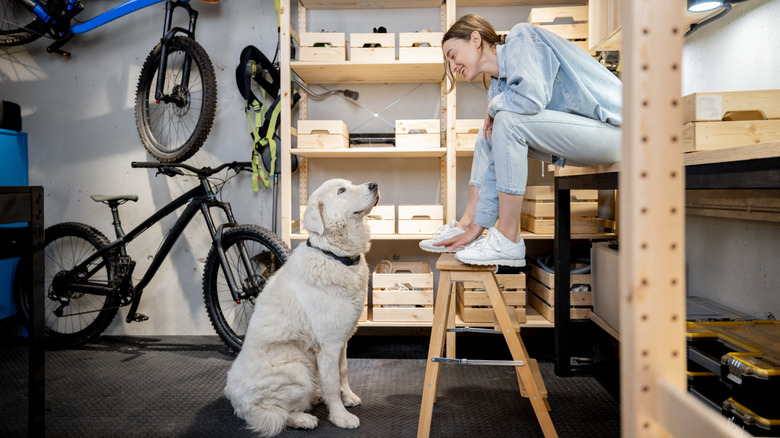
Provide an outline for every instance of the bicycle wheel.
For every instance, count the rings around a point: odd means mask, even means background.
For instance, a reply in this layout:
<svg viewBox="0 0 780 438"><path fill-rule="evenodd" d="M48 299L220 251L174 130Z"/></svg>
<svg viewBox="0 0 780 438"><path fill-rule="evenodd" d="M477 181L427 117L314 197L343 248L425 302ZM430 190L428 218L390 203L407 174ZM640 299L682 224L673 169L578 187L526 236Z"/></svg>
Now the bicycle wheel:
<svg viewBox="0 0 780 438"><path fill-rule="evenodd" d="M255 225L241 225L224 233L222 240L226 258L236 282L245 296L238 302L234 301L222 268L216 248L210 250L204 271L203 290L206 308L213 327L225 344L234 352L240 351L247 328L254 309L255 302L270 278L286 261L291 252L288 246L271 231ZM252 268L249 272L243 264L240 251L244 247L252 263Z"/></svg>
<svg viewBox="0 0 780 438"><path fill-rule="evenodd" d="M119 294L91 294L71 291L57 285L60 278L81 262L109 243L108 239L93 227L79 223L61 223L45 229L46 240L44 252L45 260L45 277L44 282L46 294L44 310L44 320L47 348L70 348L79 346L96 338L107 328L118 312L119 302ZM99 285L108 285L113 271L113 266L109 258L100 258L89 266L89 273L84 273L78 276L79 280ZM26 276L16 275L14 298L15 297L17 308L26 321L30 321L30 287ZM25 272L27 262L22 260L16 272Z"/></svg>
<svg viewBox="0 0 780 438"><path fill-rule="evenodd" d="M40 19L35 16L31 11L24 7L21 0L0 0L0 36L0 46L10 46L23 45L31 42L41 37L48 29L48 25ZM61 10L60 0L48 0L40 3L45 3L45 8L51 16L57 16L57 11Z"/></svg>
<svg viewBox="0 0 780 438"><path fill-rule="evenodd" d="M162 45L158 44L148 56L142 69L138 84L136 98L136 121L138 132L145 147L151 156L161 162L182 162L196 153L204 143L211 129L216 109L217 92L215 72L206 51L195 41L187 37L178 36L171 39L167 47L165 78L162 99L158 101L155 96L160 65Z"/></svg>
<svg viewBox="0 0 780 438"><path fill-rule="evenodd" d="M168 52L166 57L165 82L163 89L163 99L157 100L155 96L162 52L162 43L158 44L145 60L139 80L135 98L135 121L144 146L151 156L162 163L179 163L194 155L203 145L211 130L217 107L217 81L211 61L203 48L191 38L176 36L168 44Z"/></svg>

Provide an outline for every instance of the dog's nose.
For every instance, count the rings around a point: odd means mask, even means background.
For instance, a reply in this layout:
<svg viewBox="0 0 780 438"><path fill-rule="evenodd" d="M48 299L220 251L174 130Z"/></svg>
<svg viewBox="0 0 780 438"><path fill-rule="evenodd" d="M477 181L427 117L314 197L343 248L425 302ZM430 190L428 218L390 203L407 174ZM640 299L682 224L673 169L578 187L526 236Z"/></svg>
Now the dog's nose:
<svg viewBox="0 0 780 438"><path fill-rule="evenodd" d="M376 183L370 182L372 183L368 183L368 188L372 191L377 191L378 189L378 185Z"/></svg>

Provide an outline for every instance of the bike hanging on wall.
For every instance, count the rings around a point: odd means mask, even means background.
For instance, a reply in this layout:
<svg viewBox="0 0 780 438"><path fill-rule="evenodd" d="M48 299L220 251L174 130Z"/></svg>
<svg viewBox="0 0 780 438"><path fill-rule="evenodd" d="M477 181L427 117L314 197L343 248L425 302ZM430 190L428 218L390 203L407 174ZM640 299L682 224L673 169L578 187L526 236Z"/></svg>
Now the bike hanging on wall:
<svg viewBox="0 0 780 438"><path fill-rule="evenodd" d="M217 89L214 68L205 50L195 39L195 30L198 12L193 9L188 0L129 0L80 24L74 19L84 8L80 0L0 0L0 46L12 46L28 44L42 37L50 38L54 42L47 48L47 52L71 56L61 47L76 35L88 32L109 22L154 4L165 2L163 37L144 62L137 86L135 106L136 125L144 146L152 157L161 162L178 163L190 158L202 147L211 129L216 111ZM183 7L189 14L188 28L173 27L173 10Z"/></svg>

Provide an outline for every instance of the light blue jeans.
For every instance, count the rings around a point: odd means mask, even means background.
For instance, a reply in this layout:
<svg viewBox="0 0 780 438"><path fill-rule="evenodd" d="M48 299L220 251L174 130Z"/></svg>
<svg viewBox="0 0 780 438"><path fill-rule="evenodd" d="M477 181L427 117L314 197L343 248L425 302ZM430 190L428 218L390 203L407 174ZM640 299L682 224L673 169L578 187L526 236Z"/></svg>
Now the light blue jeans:
<svg viewBox="0 0 780 438"><path fill-rule="evenodd" d="M573 114L547 110L538 113L531 115L518 114L504 111L498 112L494 119L491 139L485 141L481 128L475 147L469 185L480 189L475 220L476 224L486 228L494 226L499 214L498 192L520 195L525 195L528 175L528 157L558 165L589 166L619 162L621 143L621 129L611 124Z"/></svg>

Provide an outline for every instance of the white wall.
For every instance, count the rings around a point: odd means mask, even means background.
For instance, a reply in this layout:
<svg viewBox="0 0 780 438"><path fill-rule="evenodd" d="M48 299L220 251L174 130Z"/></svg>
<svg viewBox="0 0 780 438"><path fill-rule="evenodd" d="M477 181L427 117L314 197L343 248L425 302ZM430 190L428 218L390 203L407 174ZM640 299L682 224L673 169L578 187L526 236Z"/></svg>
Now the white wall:
<svg viewBox="0 0 780 438"><path fill-rule="evenodd" d="M138 193L140 202L120 207L126 230L187 189L191 181L154 177L151 171L130 168L130 161L149 161L136 132L134 116L134 94L141 65L159 38L162 27L162 5L156 5L73 39L65 48L74 54L68 59L45 53L46 40L26 46L0 49L0 98L23 106L23 129L29 133L30 183L46 188L46 225L67 221L90 223L112 238L108 208L89 199L90 193ZM242 102L235 84L234 72L241 50L251 43L271 57L276 46L276 12L271 1L225 1L217 4L193 3L200 12L197 34L216 68L219 95L217 117L206 145L188 163L198 166L249 159L250 148ZM722 20L701 29L688 39L684 55L683 92L742 89L780 88L777 21L770 18L780 16L780 0L751 0ZM195 220L146 290L139 311L151 317L148 322L125 325L123 317L114 322L107 333L136 335L213 334L202 303L201 280L203 264L210 243L203 224ZM381 183L384 203L440 203L439 160L358 160L320 160L310 166L310 190L323 179L336 175L360 182L371 179ZM439 27L438 9L355 12L310 11L309 30L339 30L349 32L370 32L372 28L383 24L391 33ZM778 252L769 250L771 242L777 242L780 232L774 224L737 224L728 233L742 233L751 244L745 244L744 251L753 251L756 244L767 255L743 275L753 278L751 272L774 273L756 288L757 299L737 302L739 309L752 312L770 310L779 315L777 295L770 292L777 279ZM247 174L232 181L224 192L241 222L271 227L271 191L266 189L254 194ZM710 265L704 257L715 244L705 222L689 221L689 270L691 287L699 294L710 287L702 282ZM408 98L382 114L386 118L438 118L438 85L423 84ZM361 92L359 104L375 113L413 89L416 84L348 86ZM339 113L353 127L365 121L366 112L336 96L310 105L310 118ZM387 258L436 261L416 250L416 242L376 241L369 262ZM148 230L129 250L138 263L137 273L143 272L172 220ZM529 7L505 8L459 8L458 16L473 11L486 16L500 31L526 19ZM458 89L458 118L480 118L484 114L484 92L479 85L469 84ZM470 159L458 159L458 213L464 208ZM120 0L89 0L84 18L118 4ZM358 131L365 132L391 132L389 126L375 120ZM531 182L550 181L540 176L540 167L532 166ZM738 251L726 241L721 246ZM761 227L758 238L753 227Z"/></svg>
<svg viewBox="0 0 780 438"><path fill-rule="evenodd" d="M771 313L775 318L780 317L780 252L777 248L780 241L780 223L718 219L688 215L686 223L688 294L705 297L758 318L765 318ZM780 89L780 0L751 0L741 4L724 17L701 28L686 39L683 52L682 85L683 95L698 92Z"/></svg>

